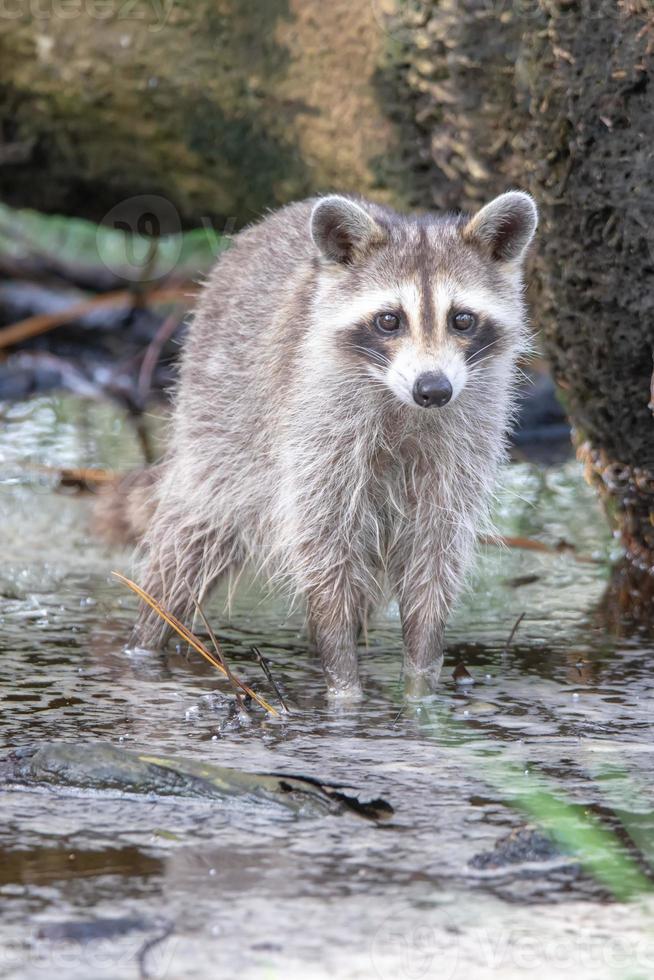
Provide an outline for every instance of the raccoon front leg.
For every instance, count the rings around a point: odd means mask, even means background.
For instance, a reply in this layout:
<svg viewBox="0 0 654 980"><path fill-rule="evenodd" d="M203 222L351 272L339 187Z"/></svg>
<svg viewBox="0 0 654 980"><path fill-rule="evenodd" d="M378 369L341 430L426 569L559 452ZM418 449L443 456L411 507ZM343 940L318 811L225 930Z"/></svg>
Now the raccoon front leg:
<svg viewBox="0 0 654 980"><path fill-rule="evenodd" d="M400 602L400 612L402 624L404 645L404 673L406 693L410 696L423 696L434 691L439 681L444 655L444 634L445 622L429 611L428 597L424 596L424 606L415 608L416 596L406 597Z"/></svg>
<svg viewBox="0 0 654 980"><path fill-rule="evenodd" d="M438 682L443 662L444 632L447 616L454 599L453 579L457 577L447 563L435 556L427 555L422 562L416 562L414 557L407 560L396 589L399 603L404 645L404 673L408 692L412 694L425 694L433 690Z"/></svg>
<svg viewBox="0 0 654 980"><path fill-rule="evenodd" d="M309 634L320 655L329 696L349 698L360 696L361 692L358 670L357 642L365 617L365 605L352 590L334 589L333 582L322 587L312 589L308 598L308 616Z"/></svg>
<svg viewBox="0 0 654 980"><path fill-rule="evenodd" d="M369 624L375 608L373 600L369 600L363 603L358 611L356 626L356 632L357 644L363 643L367 647ZM315 634L315 625L313 621L309 619L307 626L308 639L311 647L317 650L318 646L317 640Z"/></svg>
<svg viewBox="0 0 654 980"><path fill-rule="evenodd" d="M191 626L196 614L194 598L198 601L202 601L236 562L233 538L220 538L214 533L199 529L191 530L186 527L181 535L165 535L161 541L151 545L143 578L139 584L169 612L187 626ZM132 637L132 643L146 648L157 649L164 647L173 630L151 609L143 603Z"/></svg>
<svg viewBox="0 0 654 980"><path fill-rule="evenodd" d="M424 596L425 606L415 609L416 595L401 600L400 607L404 646L404 665L406 673L421 674L440 670L443 658L443 642L445 622L430 612L427 604L429 600Z"/></svg>

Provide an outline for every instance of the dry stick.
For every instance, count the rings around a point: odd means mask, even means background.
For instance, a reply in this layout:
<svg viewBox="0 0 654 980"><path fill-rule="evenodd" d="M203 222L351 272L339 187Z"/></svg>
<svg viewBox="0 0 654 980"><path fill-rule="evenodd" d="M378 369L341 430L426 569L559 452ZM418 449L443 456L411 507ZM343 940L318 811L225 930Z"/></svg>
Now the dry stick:
<svg viewBox="0 0 654 980"><path fill-rule="evenodd" d="M394 728L397 723L404 712L406 708L406 704L400 708L395 717L392 724Z"/></svg>
<svg viewBox="0 0 654 980"><path fill-rule="evenodd" d="M174 333L181 321L180 314L175 310L163 322L158 329L154 337L146 349L139 373L137 385L139 396L143 405L151 389L153 375L163 349L166 343Z"/></svg>
<svg viewBox="0 0 654 980"><path fill-rule="evenodd" d="M485 536L480 538L480 543L485 545L504 546L510 548L535 551L556 555L563 553L569 553L577 560L583 563L602 564L601 560L578 553L575 547L564 543L560 547L549 545L540 541L520 536Z"/></svg>
<svg viewBox="0 0 654 980"><path fill-rule="evenodd" d="M513 626L504 649L505 654L509 650L517 630L520 625L526 614L525 612L522 612L518 618Z"/></svg>
<svg viewBox="0 0 654 980"><path fill-rule="evenodd" d="M32 316L0 329L0 349L14 346L32 337L48 332L57 327L74 321L98 308L124 305L129 308L135 306L135 293L130 290L121 290L94 297L73 305L66 310L50 314L41 314ZM146 303L159 304L192 299L195 295L184 288L166 288L143 294L143 299Z"/></svg>
<svg viewBox="0 0 654 980"><path fill-rule="evenodd" d="M95 468L71 467L59 467L33 463L25 461L21 461L16 464L22 469L33 471L46 475L57 477L61 483L73 483L93 485L103 485L112 484L118 481L117 475L112 471Z"/></svg>
<svg viewBox="0 0 654 980"><path fill-rule="evenodd" d="M233 688L240 710L249 717L249 715L237 682L233 674L226 661L214 632L204 612L198 599L195 597L188 581L185 579L189 594L197 612L207 630L217 656Z"/></svg>
<svg viewBox="0 0 654 980"><path fill-rule="evenodd" d="M273 688L281 704L283 709L287 714L291 713L277 684L273 677L268 664L257 647L253 646L251 649L257 658L269 682Z"/></svg>
<svg viewBox="0 0 654 980"><path fill-rule="evenodd" d="M130 579L118 572L114 571L113 575L134 592L162 618L180 637L213 666L226 675L224 667L194 634L188 629L174 616L165 610L163 606L148 593ZM275 717L279 717L279 712L237 677L233 675L236 682L241 689L258 703L267 711Z"/></svg>

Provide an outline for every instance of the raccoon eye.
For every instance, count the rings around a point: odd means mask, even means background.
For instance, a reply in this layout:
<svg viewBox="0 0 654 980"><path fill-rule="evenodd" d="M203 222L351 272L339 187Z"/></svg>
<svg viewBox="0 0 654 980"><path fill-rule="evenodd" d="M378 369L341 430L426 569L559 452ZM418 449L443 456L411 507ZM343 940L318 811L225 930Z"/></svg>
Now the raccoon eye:
<svg viewBox="0 0 654 980"><path fill-rule="evenodd" d="M375 319L375 326L383 333L392 333L396 331L400 328L400 317L394 313L386 312L377 315Z"/></svg>
<svg viewBox="0 0 654 980"><path fill-rule="evenodd" d="M461 311L454 315L452 319L452 325L457 331L466 332L472 330L477 324L477 319L475 315L468 311Z"/></svg>

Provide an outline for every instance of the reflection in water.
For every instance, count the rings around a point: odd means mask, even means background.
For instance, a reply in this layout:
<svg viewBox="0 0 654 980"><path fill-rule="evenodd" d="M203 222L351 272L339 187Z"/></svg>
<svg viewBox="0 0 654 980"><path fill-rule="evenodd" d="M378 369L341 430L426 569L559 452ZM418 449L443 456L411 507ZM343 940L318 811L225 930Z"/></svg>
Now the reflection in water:
<svg viewBox="0 0 654 980"><path fill-rule="evenodd" d="M577 563L573 556L484 548L477 573L448 631L446 657L439 688L429 702L430 717L454 720L466 743L446 724L424 723L424 707L402 703L399 621L395 607L379 612L361 656L364 701L335 710L325 702L319 662L306 649L300 617L246 586L239 591L228 623L219 596L210 610L229 659L245 682L275 698L250 649L260 647L294 711L279 722L258 712L249 728L240 725L229 687L198 658L174 647L158 656L123 649L135 611L132 597L109 578L112 567L130 573L131 555L108 549L88 533L89 497L54 492L47 478L24 471L17 463L125 468L139 463L137 439L112 408L68 400L35 402L24 420L6 423L0 435L0 520L2 524L0 683L3 694L0 739L4 750L47 740L109 740L131 748L256 771L294 773L348 785L391 801L396 815L384 829L342 815L313 819L198 801L145 801L84 793L2 791L0 890L8 976L43 976L38 944L20 945L26 921L136 915L175 922L175 945L166 948L168 977L205 976L393 976L462 976L520 975L513 954L517 933L542 951L547 941L560 944L557 971L596 978L613 976L604 957L614 931L648 956L643 912L598 903L605 893L575 865L543 862L483 873L469 863L524 820L484 776L484 754L491 748L525 773L546 772L577 804L617 809L647 838L654 782L651 724L654 688L651 635L620 632L600 614L608 577L606 564ZM606 559L610 544L599 509L574 464L542 472L521 464L510 469L497 508L502 533L571 542L584 554ZM88 980L88 959L70 957L66 980ZM417 930L424 940L425 973L414 974ZM94 967L93 977L133 975L108 963ZM544 953L531 971L534 977L554 975ZM458 685L451 673L463 663L475 683ZM520 613L526 614L508 651L506 639ZM578 945L562 948L572 922Z"/></svg>

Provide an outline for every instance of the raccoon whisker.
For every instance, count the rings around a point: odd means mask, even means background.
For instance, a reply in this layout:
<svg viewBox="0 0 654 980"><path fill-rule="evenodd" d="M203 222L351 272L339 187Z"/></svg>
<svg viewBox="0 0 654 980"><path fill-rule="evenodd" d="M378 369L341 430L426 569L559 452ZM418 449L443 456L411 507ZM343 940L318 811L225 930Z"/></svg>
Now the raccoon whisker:
<svg viewBox="0 0 654 980"><path fill-rule="evenodd" d="M353 345L351 349L359 351L367 355L372 357L372 358L385 366L390 366L391 362L389 358L379 352L372 349L357 345Z"/></svg>
<svg viewBox="0 0 654 980"><path fill-rule="evenodd" d="M484 385L482 384L489 378L485 369L485 361L481 361L477 367L468 367L468 380L474 379L476 384Z"/></svg>
<svg viewBox="0 0 654 980"><path fill-rule="evenodd" d="M377 388L381 393L391 395L390 389L383 382L377 381L373 379L368 378L369 383L371 383L373 387Z"/></svg>
<svg viewBox="0 0 654 980"><path fill-rule="evenodd" d="M358 371L359 376L365 379L366 383L380 389L386 393L391 394L390 390L386 381L374 373L375 367L370 368L363 368Z"/></svg>
<svg viewBox="0 0 654 980"><path fill-rule="evenodd" d="M492 347L499 342L500 337L496 337L486 345L480 349L477 353L482 353L486 350Z"/></svg>
<svg viewBox="0 0 654 980"><path fill-rule="evenodd" d="M489 354L484 357L469 363L468 368L469 375L475 373L475 369L479 367L491 359L495 355Z"/></svg>
<svg viewBox="0 0 654 980"><path fill-rule="evenodd" d="M530 376L523 370L516 365L515 370L518 375L524 379L524 381L532 385L536 384L535 383L534 379Z"/></svg>
<svg viewBox="0 0 654 980"><path fill-rule="evenodd" d="M498 343L499 339L500 338L496 338L488 344L480 349L474 353L470 363L473 366L479 363L478 356L488 350ZM487 359L488 354L486 358L481 359L482 361Z"/></svg>
<svg viewBox="0 0 654 980"><path fill-rule="evenodd" d="M369 373L365 374L366 380L374 386L382 389L386 391L390 391L389 390L387 383L381 379L377 378L373 375Z"/></svg>

